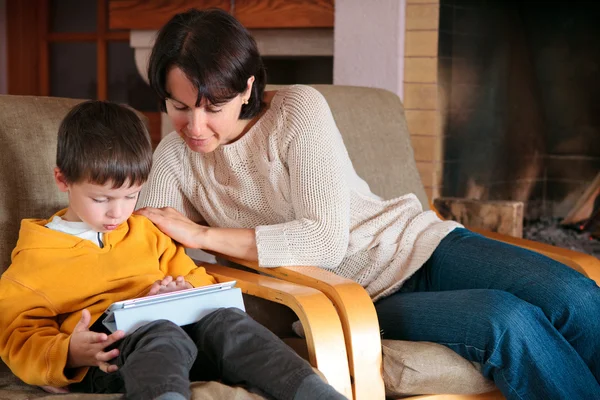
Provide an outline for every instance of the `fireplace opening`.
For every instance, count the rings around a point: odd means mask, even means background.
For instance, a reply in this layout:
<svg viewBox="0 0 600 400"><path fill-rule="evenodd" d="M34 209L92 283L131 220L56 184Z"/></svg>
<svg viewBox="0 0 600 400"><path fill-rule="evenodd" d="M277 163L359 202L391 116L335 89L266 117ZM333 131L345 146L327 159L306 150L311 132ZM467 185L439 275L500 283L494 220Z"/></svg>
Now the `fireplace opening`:
<svg viewBox="0 0 600 400"><path fill-rule="evenodd" d="M528 225L543 221L561 221L570 211L600 171L600 33L600 7L597 2L579 1L541 3L531 1L515 2L497 1L441 0L439 28L439 72L444 153L442 196L487 200L515 200L525 202L525 237Z"/></svg>

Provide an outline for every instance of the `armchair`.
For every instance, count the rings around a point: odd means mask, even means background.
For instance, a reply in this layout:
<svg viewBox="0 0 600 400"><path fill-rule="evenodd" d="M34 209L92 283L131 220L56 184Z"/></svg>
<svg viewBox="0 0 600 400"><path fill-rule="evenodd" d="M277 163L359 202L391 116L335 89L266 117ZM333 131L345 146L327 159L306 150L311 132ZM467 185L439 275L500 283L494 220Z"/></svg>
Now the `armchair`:
<svg viewBox="0 0 600 400"><path fill-rule="evenodd" d="M397 341L381 341L375 309L367 293L356 283L316 267L294 267L262 268L256 263L228 258L232 262L284 280L315 288L329 297L336 307L343 327L355 399L383 399L387 396L393 398L426 393L430 394L411 397L415 399L442 400L461 399L488 400L505 398L494 388L493 383L484 379L479 372L479 365L467 361L443 346L432 343L420 343ZM411 192L416 194L425 209L431 208L417 171L402 104L397 96L384 90L368 88L322 85L314 85L327 99L357 172L368 182L373 192L387 199ZM488 237L534 250L558 260L600 282L600 261L591 256L530 241L474 229ZM382 362L385 367L382 375Z"/></svg>
<svg viewBox="0 0 600 400"><path fill-rule="evenodd" d="M52 170L55 164L56 137L60 120L78 100L44 97L18 96L0 96L0 274L10 265L10 254L16 243L21 218L46 217L66 206L66 196L57 189L52 176ZM351 385L344 338L341 324L335 308L329 299L318 290L268 277L248 273L221 266L215 265L207 268L220 281L237 280L245 295L246 306L249 313L281 337L292 336L291 323L298 316L307 330L306 344L308 352L307 358L338 391L351 398ZM0 399L27 399L47 396L43 390L22 384L0 360ZM193 398L209 399L233 398L240 399L256 399L260 397L241 388L231 388L216 382L193 384ZM120 398L120 395L91 395L74 394L60 397L69 399L98 398Z"/></svg>

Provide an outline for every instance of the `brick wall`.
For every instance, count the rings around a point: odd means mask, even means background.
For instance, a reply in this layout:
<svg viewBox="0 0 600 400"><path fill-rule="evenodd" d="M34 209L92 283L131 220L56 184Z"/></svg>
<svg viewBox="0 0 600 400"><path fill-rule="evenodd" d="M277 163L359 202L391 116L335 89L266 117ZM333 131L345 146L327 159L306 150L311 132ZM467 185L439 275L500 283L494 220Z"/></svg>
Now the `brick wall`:
<svg viewBox="0 0 600 400"><path fill-rule="evenodd" d="M404 106L416 161L426 192L430 200L439 196L441 188L442 166L443 165L441 140L440 107L438 88L438 56L439 0L407 0L406 9L406 28L404 62Z"/></svg>

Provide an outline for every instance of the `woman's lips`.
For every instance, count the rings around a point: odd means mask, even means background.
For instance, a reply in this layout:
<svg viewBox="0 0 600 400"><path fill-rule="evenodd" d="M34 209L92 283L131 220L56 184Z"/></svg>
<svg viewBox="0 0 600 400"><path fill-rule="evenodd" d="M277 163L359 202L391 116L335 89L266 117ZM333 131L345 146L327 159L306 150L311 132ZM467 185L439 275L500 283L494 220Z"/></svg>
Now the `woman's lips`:
<svg viewBox="0 0 600 400"><path fill-rule="evenodd" d="M205 138L201 139L199 138L192 138L188 136L186 136L190 144L197 146L203 146L207 144L209 142L212 137Z"/></svg>

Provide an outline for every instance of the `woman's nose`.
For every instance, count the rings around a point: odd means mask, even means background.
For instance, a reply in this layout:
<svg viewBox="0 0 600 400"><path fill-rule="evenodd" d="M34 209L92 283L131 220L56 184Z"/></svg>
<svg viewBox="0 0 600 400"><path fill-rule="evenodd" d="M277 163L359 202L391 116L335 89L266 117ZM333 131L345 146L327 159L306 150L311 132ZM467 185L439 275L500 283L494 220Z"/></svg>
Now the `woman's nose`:
<svg viewBox="0 0 600 400"><path fill-rule="evenodd" d="M201 108L197 108L192 110L189 117L188 124L188 129L189 133L195 136L201 136L205 130L206 122L206 115Z"/></svg>

